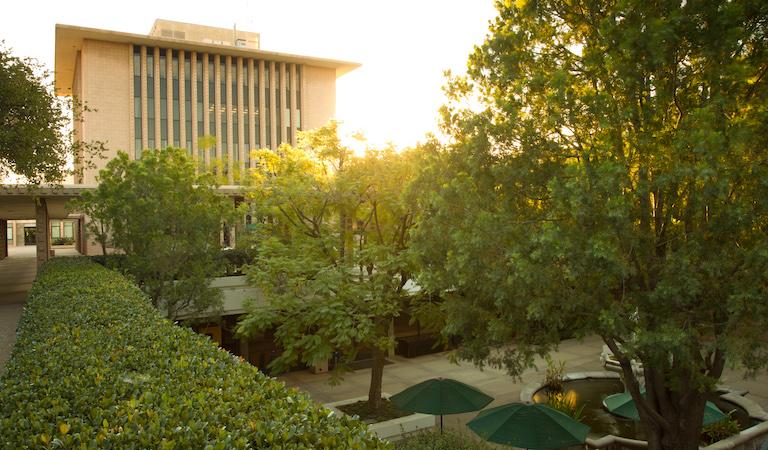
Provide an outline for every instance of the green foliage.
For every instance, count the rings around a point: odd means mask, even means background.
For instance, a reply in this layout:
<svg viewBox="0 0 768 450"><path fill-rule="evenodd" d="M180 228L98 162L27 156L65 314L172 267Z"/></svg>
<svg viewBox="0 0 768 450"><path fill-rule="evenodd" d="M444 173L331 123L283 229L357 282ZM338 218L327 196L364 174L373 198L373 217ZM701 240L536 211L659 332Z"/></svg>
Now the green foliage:
<svg viewBox="0 0 768 450"><path fill-rule="evenodd" d="M255 250L236 248L234 249L226 249L221 251L219 264L220 268L220 274L224 276L243 275L243 270L245 266L252 263L255 258Z"/></svg>
<svg viewBox="0 0 768 450"><path fill-rule="evenodd" d="M45 181L50 183L62 181L70 172L64 167L70 158L81 163L103 150L103 144L75 142L67 129L70 122L68 110L72 110L77 118L86 108L75 101L70 103L55 96L52 84L48 81L49 75L35 60L13 56L0 42L0 179L11 172L26 178L29 183L36 184Z"/></svg>
<svg viewBox="0 0 768 450"><path fill-rule="evenodd" d="M18 339L0 382L0 448L214 448L386 448L385 444L369 434L360 422L344 417L336 417L317 405L306 395L262 374L255 368L221 349L204 337L161 318L144 294L122 276L81 258L58 258L46 263L32 288L19 328Z"/></svg>
<svg viewBox="0 0 768 450"><path fill-rule="evenodd" d="M84 192L78 206L84 208L93 220L93 226L106 229L113 245L125 253L124 268L150 297L153 304L173 318L183 311L206 311L220 304L219 291L208 287L210 279L219 273L219 233L222 223L234 210L226 200L216 194L212 174L196 174L194 163L186 154L186 150L169 148L161 151L144 151L140 160L130 160L127 154L121 152L100 172L99 185L95 191Z"/></svg>
<svg viewBox="0 0 768 450"><path fill-rule="evenodd" d="M493 448L484 442L465 433L446 428L442 433L438 430L432 430L415 433L408 436L401 440L395 442L395 450L485 450Z"/></svg>
<svg viewBox="0 0 768 450"><path fill-rule="evenodd" d="M562 392L563 388L565 365L564 361L555 362L550 355L546 355L545 358L546 365L545 374L544 385L551 393Z"/></svg>
<svg viewBox="0 0 768 450"><path fill-rule="evenodd" d="M53 245L70 245L74 244L74 240L73 238L63 237L59 237L57 238L52 238L51 243Z"/></svg>
<svg viewBox="0 0 768 450"><path fill-rule="evenodd" d="M406 252L410 239L409 231L414 225L414 211L403 194L403 184L413 177L412 153L399 154L390 149L379 151L370 150L365 157L353 157L351 151L339 143L335 124L326 127L302 135L299 147L281 146L277 151L263 150L254 153L259 162L253 177L252 205L259 245L257 259L248 273L252 282L263 290L269 306L257 305L251 308L237 330L243 334L251 334L277 326L275 337L285 351L270 364L274 370L284 370L300 362L312 365L335 358L338 362L334 374L342 373L362 349L371 350L374 359L369 400L379 402L385 352L395 345L389 331L391 320L400 314L409 296L405 288L413 270Z"/></svg>
<svg viewBox="0 0 768 450"><path fill-rule="evenodd" d="M566 393L559 391L561 392L549 392L547 395L546 405L567 415L577 421L580 421L582 417L585 405L583 404L579 406L575 397L572 393Z"/></svg>
<svg viewBox="0 0 768 450"><path fill-rule="evenodd" d="M435 189L422 197L424 214L413 243L422 263L419 285L446 298L446 333L463 337L462 358L503 367L516 376L559 343L559 331L567 327L577 336L600 334L618 357L649 434L650 448L695 449L706 393L715 387L727 359L755 371L768 363L768 340L763 339L768 323L768 241L764 238L768 219L768 172L764 151L768 146L767 3L763 1L647 2L636 0L615 3L543 1L497 2L499 12L484 43L470 55L468 77L452 79L446 89L454 102L443 109L444 126L452 145L432 150L422 178ZM642 362L649 400L642 400L630 360Z"/></svg>
<svg viewBox="0 0 768 450"><path fill-rule="evenodd" d="M728 417L720 421L704 426L702 430L701 441L701 445L709 445L740 433L741 429L738 421L733 418L729 415Z"/></svg>

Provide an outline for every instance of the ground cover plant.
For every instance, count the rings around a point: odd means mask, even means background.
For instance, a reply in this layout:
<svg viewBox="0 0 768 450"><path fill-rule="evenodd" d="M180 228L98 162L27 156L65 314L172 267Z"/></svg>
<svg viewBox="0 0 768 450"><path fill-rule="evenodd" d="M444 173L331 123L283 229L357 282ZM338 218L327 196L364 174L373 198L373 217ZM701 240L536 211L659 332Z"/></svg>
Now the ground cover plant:
<svg viewBox="0 0 768 450"><path fill-rule="evenodd" d="M337 417L313 403L310 398L262 374L255 368L217 347L205 337L163 319L140 290L122 276L84 258L55 258L43 267L31 291L19 328L18 340L0 383L0 448L280 448L387 448L384 444L367 432L364 425L347 417Z"/></svg>

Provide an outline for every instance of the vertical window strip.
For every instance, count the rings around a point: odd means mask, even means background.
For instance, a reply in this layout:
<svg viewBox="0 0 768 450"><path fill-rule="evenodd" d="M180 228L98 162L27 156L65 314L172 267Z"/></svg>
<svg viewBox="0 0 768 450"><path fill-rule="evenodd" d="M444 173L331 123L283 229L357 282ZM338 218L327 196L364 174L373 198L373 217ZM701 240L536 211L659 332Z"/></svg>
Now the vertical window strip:
<svg viewBox="0 0 768 450"><path fill-rule="evenodd" d="M174 50L172 52L172 96L173 104L172 102L173 116L173 145L178 148L181 147L180 136L180 109L182 105L180 105L180 95L179 64L178 51Z"/></svg>
<svg viewBox="0 0 768 450"><path fill-rule="evenodd" d="M237 58L233 57L230 65L231 77L231 93L232 105L231 109L232 115L232 125L233 129L232 136L232 161L239 162L239 119L238 84Z"/></svg>
<svg viewBox="0 0 768 450"><path fill-rule="evenodd" d="M244 137L244 158L245 166L248 167L250 159L250 136L251 132L250 123L250 115L251 111L250 106L251 95L249 78L250 74L249 67L249 59L243 59L243 67L242 71L243 75L243 105Z"/></svg>
<svg viewBox="0 0 768 450"><path fill-rule="evenodd" d="M197 118L197 125L198 139L204 135L204 122L206 117L203 100L204 100L203 93L204 87L202 54L198 54L196 61L196 84ZM200 147L198 149L198 161L200 164L204 164L205 158L204 149Z"/></svg>
<svg viewBox="0 0 768 450"><path fill-rule="evenodd" d="M266 134L265 142L263 145L268 148L272 148L271 131L271 97L270 93L271 63L265 61L264 68L264 76L265 84L264 88L265 102L265 111L264 115Z"/></svg>
<svg viewBox="0 0 768 450"><path fill-rule="evenodd" d="M140 159L142 150L142 111L141 94L142 90L141 75L141 51L139 46L134 46L133 61L133 71L134 119L134 155L135 159Z"/></svg>
<svg viewBox="0 0 768 450"><path fill-rule="evenodd" d="M217 136L216 124L215 97L216 88L214 55L209 55L208 72L209 85L208 89L209 95L209 108L208 112L209 120L209 130L210 136ZM210 156L210 161L212 165L215 161L216 153L215 145L212 145L209 152Z"/></svg>
<svg viewBox="0 0 768 450"><path fill-rule="evenodd" d="M222 149L222 160L221 162L224 174L228 174L228 145L226 104L226 92L227 66L225 57L220 57L220 78L219 82L221 98L220 106L221 128L220 132Z"/></svg>
<svg viewBox="0 0 768 450"><path fill-rule="evenodd" d="M191 69L191 52L185 52L184 67L184 92L185 130L185 138L186 140L185 145L191 157L192 155L193 148L192 143L192 100Z"/></svg>
<svg viewBox="0 0 768 450"><path fill-rule="evenodd" d="M285 97L286 101L285 112L285 124L287 140L288 144L292 142L291 122L292 119L291 114L291 94L290 92L292 87L291 82L292 82L291 73L292 68L287 63L285 72L286 76L285 87Z"/></svg>
<svg viewBox="0 0 768 450"><path fill-rule="evenodd" d="M282 142L282 114L283 114L281 98L281 83L283 82L282 77L281 63L274 63L275 70L274 77L275 107L275 114L276 146L279 147Z"/></svg>
<svg viewBox="0 0 768 450"><path fill-rule="evenodd" d="M167 70L166 49L160 49L159 65L160 89L160 119L161 127L160 131L161 137L160 148L165 149L168 145L168 113L167 90L168 77Z"/></svg>
<svg viewBox="0 0 768 450"><path fill-rule="evenodd" d="M147 48L146 64L147 76L147 83L146 87L147 91L147 121L148 129L147 134L148 148L152 149L156 149L155 130L155 101L156 101L154 93L155 93L154 84L155 79L154 68L154 48Z"/></svg>
<svg viewBox="0 0 768 450"><path fill-rule="evenodd" d="M261 120L259 112L260 106L259 75L259 62L254 59L254 84L253 88L254 98L254 114L255 140L253 148L258 149L260 146L260 122Z"/></svg>
<svg viewBox="0 0 768 450"><path fill-rule="evenodd" d="M301 104L302 106L301 95L303 65L297 65L296 72L296 86L295 90L296 94L296 130L299 131L301 130Z"/></svg>

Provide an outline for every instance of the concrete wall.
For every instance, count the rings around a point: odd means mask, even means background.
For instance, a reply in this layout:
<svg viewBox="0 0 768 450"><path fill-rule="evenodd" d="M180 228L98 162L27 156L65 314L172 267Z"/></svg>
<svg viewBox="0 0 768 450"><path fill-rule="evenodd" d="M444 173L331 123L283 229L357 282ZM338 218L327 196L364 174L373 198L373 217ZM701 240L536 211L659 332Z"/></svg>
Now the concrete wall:
<svg viewBox="0 0 768 450"><path fill-rule="evenodd" d="M330 119L335 117L336 97L336 74L335 69L331 69L308 66L304 66L301 92L302 98L302 130L309 130L326 125Z"/></svg>
<svg viewBox="0 0 768 450"><path fill-rule="evenodd" d="M83 141L103 141L108 149L105 153L106 159L96 159L97 168L84 170L83 182L87 184L95 183L98 170L104 167L106 163L117 155L118 150L129 151L131 147L130 132L133 126L132 105L133 100L130 94L132 79L131 67L131 45L89 40L84 40L80 60L81 98L92 111L84 113L81 128Z"/></svg>

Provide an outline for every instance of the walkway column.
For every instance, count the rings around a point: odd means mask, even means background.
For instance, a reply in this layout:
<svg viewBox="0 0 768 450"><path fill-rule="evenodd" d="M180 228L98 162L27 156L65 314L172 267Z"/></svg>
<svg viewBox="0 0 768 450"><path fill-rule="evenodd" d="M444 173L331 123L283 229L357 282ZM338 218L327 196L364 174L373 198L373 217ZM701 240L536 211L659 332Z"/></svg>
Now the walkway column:
<svg viewBox="0 0 768 450"><path fill-rule="evenodd" d="M49 222L46 199L37 197L35 202L36 212L36 234L37 256L37 261L38 267L43 263L49 259L50 253L49 241L48 237L49 233Z"/></svg>
<svg viewBox="0 0 768 450"><path fill-rule="evenodd" d="M0 260L1 260L8 256L8 252L7 231L7 220L0 219L0 230L3 233L2 238L2 243L0 243Z"/></svg>

